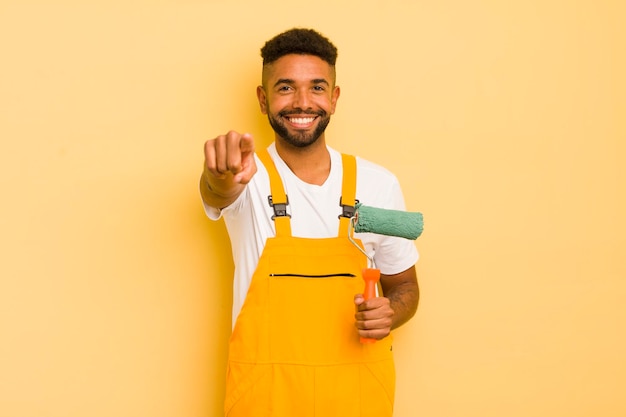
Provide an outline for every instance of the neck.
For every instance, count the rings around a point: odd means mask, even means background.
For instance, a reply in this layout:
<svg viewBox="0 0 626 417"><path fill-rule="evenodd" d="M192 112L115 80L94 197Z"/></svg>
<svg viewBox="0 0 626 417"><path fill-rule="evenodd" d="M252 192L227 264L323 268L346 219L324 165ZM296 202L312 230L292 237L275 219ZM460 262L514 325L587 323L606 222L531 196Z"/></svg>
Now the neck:
<svg viewBox="0 0 626 417"><path fill-rule="evenodd" d="M322 135L319 139L312 144L303 148L295 147L278 138L275 140L277 152L290 169L298 178L307 183L317 185L322 185L328 177L331 165L330 156Z"/></svg>

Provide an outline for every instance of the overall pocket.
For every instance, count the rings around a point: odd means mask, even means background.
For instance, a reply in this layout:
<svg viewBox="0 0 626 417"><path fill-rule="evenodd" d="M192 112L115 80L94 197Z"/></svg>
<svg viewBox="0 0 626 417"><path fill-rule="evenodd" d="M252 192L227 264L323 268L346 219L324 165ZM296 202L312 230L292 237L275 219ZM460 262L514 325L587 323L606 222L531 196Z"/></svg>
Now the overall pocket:
<svg viewBox="0 0 626 417"><path fill-rule="evenodd" d="M313 365L333 365L345 362L353 353L348 347L358 342L358 335L355 325L355 314L354 295L361 292L363 288L360 265L342 256L319 256L306 254L292 257L288 259L284 257L272 259L268 273L269 318L270 340L270 356L272 362Z"/></svg>
<svg viewBox="0 0 626 417"><path fill-rule="evenodd" d="M357 275L350 273L343 273L321 274L307 274L285 273L270 273L269 276L272 277L283 277L306 278L325 278L342 277L346 277L355 278Z"/></svg>

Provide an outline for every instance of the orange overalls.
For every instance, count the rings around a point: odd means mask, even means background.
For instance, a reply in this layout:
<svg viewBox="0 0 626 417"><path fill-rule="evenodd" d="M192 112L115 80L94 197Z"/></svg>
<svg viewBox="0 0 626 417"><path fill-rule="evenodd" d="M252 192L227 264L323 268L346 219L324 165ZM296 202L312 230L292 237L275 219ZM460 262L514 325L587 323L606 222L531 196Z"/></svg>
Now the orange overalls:
<svg viewBox="0 0 626 417"><path fill-rule="evenodd" d="M225 404L225 415L229 417L383 417L392 415L395 386L395 372L391 348L391 336L372 344L361 344L355 325L354 295L363 292L362 270L367 267L367 259L348 239L350 216L341 216L338 237L319 239L291 237L290 219L286 212L287 200L281 179L268 153L264 150L258 154L269 173L276 232L276 236L268 239L251 282L243 307L236 321L230 341ZM356 164L354 156L343 155L343 176L341 205L348 208L355 206Z"/></svg>

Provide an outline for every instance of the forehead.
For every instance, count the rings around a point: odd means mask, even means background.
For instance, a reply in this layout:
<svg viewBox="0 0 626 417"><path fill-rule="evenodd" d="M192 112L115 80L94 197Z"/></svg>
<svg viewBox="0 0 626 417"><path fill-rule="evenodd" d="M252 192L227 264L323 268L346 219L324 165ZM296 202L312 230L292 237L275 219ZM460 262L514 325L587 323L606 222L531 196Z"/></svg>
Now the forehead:
<svg viewBox="0 0 626 417"><path fill-rule="evenodd" d="M330 65L319 57L312 55L290 54L282 57L272 63L268 64L263 67L263 83L271 85L278 80L283 79L287 79L295 81L306 82L313 80L325 79L330 84L334 84L334 67Z"/></svg>

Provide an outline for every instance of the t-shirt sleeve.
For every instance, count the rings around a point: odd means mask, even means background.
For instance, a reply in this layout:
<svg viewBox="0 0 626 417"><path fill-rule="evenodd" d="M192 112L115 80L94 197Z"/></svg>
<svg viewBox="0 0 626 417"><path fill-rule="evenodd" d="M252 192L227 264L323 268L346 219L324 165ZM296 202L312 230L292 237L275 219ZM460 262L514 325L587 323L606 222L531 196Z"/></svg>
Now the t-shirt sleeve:
<svg viewBox="0 0 626 417"><path fill-rule="evenodd" d="M417 263L419 256L414 240L399 237L379 235L372 236L376 242L375 246L374 259L376 266L383 274L390 275L400 273L410 268ZM381 188L388 192L379 195L379 200L372 203L377 207L394 210L406 211L406 207L404 197L399 183L396 177L387 171L388 176L387 181L389 181L385 187ZM378 177L385 176L379 173Z"/></svg>
<svg viewBox="0 0 626 417"><path fill-rule="evenodd" d="M379 242L378 247L374 257L376 264L383 274L390 275L396 274L404 271L415 265L419 258L419 254L414 241L400 237L386 236L381 236ZM390 199L391 204L389 208L395 210L406 210L403 196L399 184L396 182L392 188Z"/></svg>
<svg viewBox="0 0 626 417"><path fill-rule="evenodd" d="M219 209L214 207L209 206L203 199L202 201L203 207L206 215L210 220L214 220L215 221L220 219L222 215L222 210Z"/></svg>
<svg viewBox="0 0 626 417"><path fill-rule="evenodd" d="M202 199L204 210L208 218L212 220L218 220L225 215L232 213L236 213L244 203L247 196L245 189L237 198L235 201L228 206L222 209L216 208L208 205Z"/></svg>

